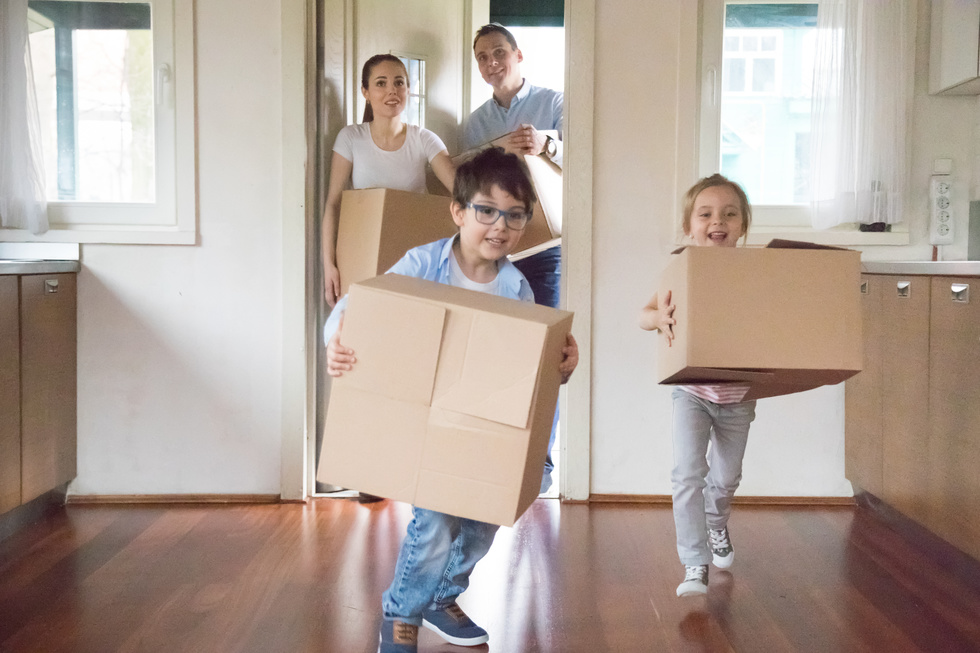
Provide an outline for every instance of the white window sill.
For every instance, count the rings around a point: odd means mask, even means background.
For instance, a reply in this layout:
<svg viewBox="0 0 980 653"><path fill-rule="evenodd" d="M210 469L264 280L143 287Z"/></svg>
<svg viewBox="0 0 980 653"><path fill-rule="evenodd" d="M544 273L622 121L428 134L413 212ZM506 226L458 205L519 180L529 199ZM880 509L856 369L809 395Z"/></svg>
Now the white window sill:
<svg viewBox="0 0 980 653"><path fill-rule="evenodd" d="M10 229L0 229L0 242L68 243L136 244L181 245L197 245L197 230L183 230L173 227L144 227L128 226L121 228L117 226L102 228L88 227L60 228L56 225L41 235L35 235L26 230Z"/></svg>
<svg viewBox="0 0 980 653"><path fill-rule="evenodd" d="M862 232L854 225L846 225L826 230L817 230L807 227L761 226L752 225L746 243L751 246L764 246L774 239L782 239L803 241L832 246L895 246L908 245L910 241L906 225L894 225L891 232Z"/></svg>

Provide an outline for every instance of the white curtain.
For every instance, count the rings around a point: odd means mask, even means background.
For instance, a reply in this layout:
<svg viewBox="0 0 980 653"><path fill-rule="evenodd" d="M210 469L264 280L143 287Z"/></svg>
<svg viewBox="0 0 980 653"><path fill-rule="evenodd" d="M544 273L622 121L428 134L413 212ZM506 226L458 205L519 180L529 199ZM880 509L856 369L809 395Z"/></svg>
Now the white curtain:
<svg viewBox="0 0 980 653"><path fill-rule="evenodd" d="M822 229L845 223L897 223L903 220L903 200L908 180L908 152L906 142L911 113L914 66L914 22L909 26L910 0L819 0L812 113L811 152L811 192L814 228Z"/></svg>
<svg viewBox="0 0 980 653"><path fill-rule="evenodd" d="M35 234L41 234L48 230L47 210L40 138L40 129L29 49L27 0L0 0L0 227L27 229Z"/></svg>

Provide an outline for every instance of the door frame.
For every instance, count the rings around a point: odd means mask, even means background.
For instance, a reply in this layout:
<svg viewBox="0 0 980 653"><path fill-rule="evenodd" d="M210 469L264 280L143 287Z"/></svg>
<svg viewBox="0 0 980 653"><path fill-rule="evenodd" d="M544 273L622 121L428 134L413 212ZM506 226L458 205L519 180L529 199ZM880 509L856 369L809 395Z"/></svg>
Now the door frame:
<svg viewBox="0 0 980 653"><path fill-rule="evenodd" d="M282 230L282 398L281 498L285 501L304 501L311 493L315 472L309 453L316 433L317 410L318 320L316 219L314 211L319 176L323 174L313 157L316 151L317 101L317 0L282 0ZM565 0L565 41L566 57L564 113L563 264L562 302L575 314L575 332L581 355L576 372L561 395L562 432L559 488L563 501L588 501L591 487L592 382L591 377L592 303L593 155L595 0ZM351 88L357 72L353 63L353 0L321 0L325 15L343 15L344 46L324 58L324 76L338 79L346 121L354 105ZM457 0L465 3L464 20L475 30L478 17L489 16L489 0ZM475 64L462 67L464 88L471 88ZM470 110L472 93L463 93L463 112ZM471 48L467 34L464 53Z"/></svg>

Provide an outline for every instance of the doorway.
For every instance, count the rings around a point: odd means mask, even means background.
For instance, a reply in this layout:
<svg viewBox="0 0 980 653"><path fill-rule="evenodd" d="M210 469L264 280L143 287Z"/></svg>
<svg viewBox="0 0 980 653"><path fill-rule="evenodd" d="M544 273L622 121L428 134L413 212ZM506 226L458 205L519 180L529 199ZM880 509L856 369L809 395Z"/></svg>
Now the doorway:
<svg viewBox="0 0 980 653"><path fill-rule="evenodd" d="M480 77L472 58L472 35L478 27L491 21L500 22L514 33L525 59L521 72L531 84L562 90L564 82L564 1L542 3L553 5L549 19L501 13L500 6L513 3L489 2L490 13L479 15L479 7L486 9L488 3L471 0L451 4L435 0L414 0L396 5L382 0L317 0L317 134L315 215L321 215L334 139L341 128L360 121L364 103L359 91L361 63L375 53L390 52L404 58L421 61L425 76L424 126L440 135L452 155L461 151L462 126L471 109L490 96L489 88ZM325 351L321 336L316 338L316 437L310 441L308 475L313 496L351 496L357 493L315 482L316 468L320 455L330 455L321 448L330 381L324 370ZM318 272L314 286L317 294L317 334L330 311L323 298L322 277ZM558 498L561 441L557 438L551 452L555 465L552 488L544 496Z"/></svg>

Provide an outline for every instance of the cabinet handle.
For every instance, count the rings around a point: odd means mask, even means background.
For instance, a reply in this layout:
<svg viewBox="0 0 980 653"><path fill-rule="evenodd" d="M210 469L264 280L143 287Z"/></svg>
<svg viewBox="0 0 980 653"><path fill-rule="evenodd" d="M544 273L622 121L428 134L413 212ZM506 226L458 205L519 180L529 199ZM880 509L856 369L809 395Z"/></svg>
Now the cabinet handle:
<svg viewBox="0 0 980 653"><path fill-rule="evenodd" d="M898 297L903 298L908 298L910 295L911 283L907 281L898 281L897 284L897 293Z"/></svg>
<svg viewBox="0 0 980 653"><path fill-rule="evenodd" d="M58 291L59 281L56 279L46 279L44 282L45 292L50 294L51 293L57 293Z"/></svg>
<svg viewBox="0 0 980 653"><path fill-rule="evenodd" d="M867 281L862 281L860 285L860 293L863 294L869 294L869 282Z"/></svg>
<svg viewBox="0 0 980 653"><path fill-rule="evenodd" d="M969 284L953 283L951 286L951 301L959 303L969 303Z"/></svg>

